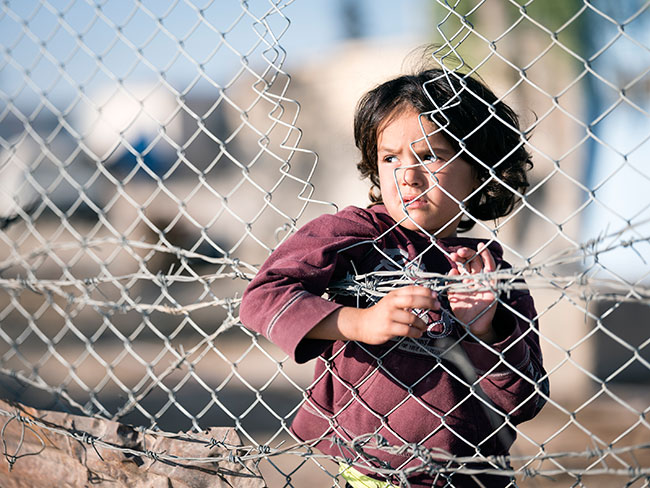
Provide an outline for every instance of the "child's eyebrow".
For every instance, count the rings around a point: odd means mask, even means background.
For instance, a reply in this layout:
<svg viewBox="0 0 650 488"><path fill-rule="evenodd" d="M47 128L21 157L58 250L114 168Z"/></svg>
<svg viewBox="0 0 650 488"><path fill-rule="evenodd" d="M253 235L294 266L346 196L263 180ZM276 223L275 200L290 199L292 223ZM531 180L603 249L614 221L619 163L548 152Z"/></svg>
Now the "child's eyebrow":
<svg viewBox="0 0 650 488"><path fill-rule="evenodd" d="M385 152L392 153L399 152L399 150L383 145L378 145L377 149L379 153L380 152Z"/></svg>
<svg viewBox="0 0 650 488"><path fill-rule="evenodd" d="M417 144L415 148L414 147L416 153L419 154L432 152L436 157L441 157L444 159L449 159L453 156L457 154L457 151L452 148L436 147L424 145ZM378 146L377 152L380 153L394 154L399 153L402 149L395 149L390 147L384 146Z"/></svg>
<svg viewBox="0 0 650 488"><path fill-rule="evenodd" d="M436 155L452 156L458 153L453 147L445 146L436 146L428 143L423 139L411 143L411 147L415 150L416 153L428 152L432 151ZM382 144L378 144L377 149L377 153L391 153L393 154L401 152L402 148L395 148Z"/></svg>
<svg viewBox="0 0 650 488"><path fill-rule="evenodd" d="M454 152L452 148L442 147L437 147L427 143L423 140L419 140L411 144L411 148L412 147L417 151L428 150L430 149L436 152L446 153ZM402 148L394 148L380 143L377 147L377 151L388 152L400 152Z"/></svg>
<svg viewBox="0 0 650 488"><path fill-rule="evenodd" d="M431 152L437 157L442 157L445 159L449 159L453 156L457 154L457 151L452 148L446 147L442 147L428 146L425 144L423 145L418 145L414 148L416 153L420 154L425 152L427 153Z"/></svg>

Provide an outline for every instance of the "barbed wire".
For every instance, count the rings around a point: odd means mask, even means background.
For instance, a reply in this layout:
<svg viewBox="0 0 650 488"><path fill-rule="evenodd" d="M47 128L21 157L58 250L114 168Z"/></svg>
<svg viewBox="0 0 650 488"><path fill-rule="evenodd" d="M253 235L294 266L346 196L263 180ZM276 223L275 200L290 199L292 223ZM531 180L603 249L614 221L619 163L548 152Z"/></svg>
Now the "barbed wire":
<svg viewBox="0 0 650 488"><path fill-rule="evenodd" d="M642 263L646 264L643 257L635 248L635 244L647 243L649 239L641 237L616 240L628 229L589 240L577 248L568 248L546 258L543 263L498 270L494 272L455 276L406 268L400 271L377 271L354 276L348 280L330 284L329 291L335 293L359 293L367 297L380 297L396 287L418 283L437 291L472 291L489 289L502 293L512 290L531 289L561 289L566 293L586 301L609 300L634 301L647 304L650 299L650 287L639 282L633 283L598 276L590 266L584 271L559 275L553 271L572 265L580 265L620 249L631 249ZM72 304L83 304L125 313L129 311L148 312L156 311L173 315L181 315L205 308L216 306L232 309L238 305L241 299L236 297L213 300L183 305L127 304L91 299L89 292L103 284L122 282L148 281L161 289L176 283L200 283L208 285L222 279L250 281L256 274L258 268L237 258L217 258L178 247L121 239L102 238L79 243L54 244L31 252L27 255L0 262L0 272L56 250L81 250L109 245L143 249L172 255L180 259L194 259L228 270L204 275L187 275L173 274L173 264L168 273L132 273L124 275L50 280L39 278L0 278L0 287L8 291L30 290L35 293L48 292L61 297ZM77 296L64 290L68 288L80 290L84 295Z"/></svg>
<svg viewBox="0 0 650 488"><path fill-rule="evenodd" d="M295 442L285 446L252 445L248 446L230 443L223 439L207 438L199 433L169 433L143 428L135 428L136 432L142 436L165 437L202 446L208 450L219 446L224 454L205 456L182 456L146 449L139 449L106 441L94 433L65 426L28 414L19 408L12 411L0 408L0 416L6 417L0 433L3 444L3 455L11 468L24 457L38 455L46 448L46 444L35 428L39 427L50 433L61 435L93 448L103 462L101 450L109 450L183 468L208 464L231 463L243 465L246 472L235 476L249 477L251 472L246 462L258 463L267 458L289 454L301 457L311 457L345 463L349 466L364 468L365 464L347 456L338 457L315 453L310 446L315 442ZM548 469L525 467L517 470L510 467L512 462L528 464L532 461L541 462L552 459L602 459L609 455L619 455L631 452L650 449L650 443L641 443L633 446L596 448L568 452L540 453L529 456L455 456L440 449L428 449L416 443L392 446L379 434L367 434L348 441L335 437L330 440L351 452L367 456L366 450L380 450L388 453L413 455L421 462L406 469L397 470L384 467L376 467L376 472L388 479L395 478L401 479L408 486L408 476L422 473L475 475L485 473L500 476L521 476L525 479L537 477L551 477L561 474L586 474L593 476L604 474L638 479L643 477L650 478L650 467L635 466L624 469L609 468L591 469L586 473L576 468ZM16 446L9 446L5 432L13 421L20 423L21 433ZM29 430L36 438L42 447L33 452L26 451L24 430ZM482 463L489 463L492 467L475 467Z"/></svg>

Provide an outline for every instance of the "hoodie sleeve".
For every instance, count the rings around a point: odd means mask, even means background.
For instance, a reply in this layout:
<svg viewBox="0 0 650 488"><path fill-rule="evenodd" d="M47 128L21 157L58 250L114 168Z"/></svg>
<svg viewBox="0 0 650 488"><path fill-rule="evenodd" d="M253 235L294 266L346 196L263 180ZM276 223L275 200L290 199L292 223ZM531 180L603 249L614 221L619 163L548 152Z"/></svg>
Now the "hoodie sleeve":
<svg viewBox="0 0 650 488"><path fill-rule="evenodd" d="M504 296L500 297L492 324L504 339L497 343L488 345L470 340L462 340L462 346L474 367L481 389L490 400L506 417L513 425L531 419L541 410L549 396L549 386L548 377L542 363L542 355L539 340L539 327L533 299L528 291L514 290ZM508 264L501 260L500 268L510 268Z"/></svg>
<svg viewBox="0 0 650 488"><path fill-rule="evenodd" d="M289 238L271 254L245 291L240 308L240 319L246 327L263 335L282 349L298 363L305 362L318 356L330 345L332 341L305 339L306 334L324 318L342 306L322 297L335 272L340 273L346 270L350 259L356 252L361 254L363 246L358 246L344 256L338 251L375 238L378 234L376 225L366 211L353 207L349 207L334 215L324 215L308 223Z"/></svg>

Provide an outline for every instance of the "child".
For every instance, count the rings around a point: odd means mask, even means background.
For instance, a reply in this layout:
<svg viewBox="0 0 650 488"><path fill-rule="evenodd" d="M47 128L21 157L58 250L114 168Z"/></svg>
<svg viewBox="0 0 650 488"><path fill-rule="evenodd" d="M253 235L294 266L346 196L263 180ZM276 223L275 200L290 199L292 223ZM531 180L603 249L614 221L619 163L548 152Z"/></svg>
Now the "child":
<svg viewBox="0 0 650 488"><path fill-rule="evenodd" d="M305 225L272 253L245 292L240 311L243 324L267 337L300 363L317 358L314 380L292 424L293 434L324 452L349 460L340 467L348 486L514 486L508 476L451 473L438 469L447 464L434 454L470 457L480 464L461 464L465 467L500 467L486 462L485 455L507 455L514 438L514 426L537 415L548 393L538 340L536 314L530 293L520 287L498 294L495 282L457 277L509 268L497 243L456 236L456 232L470 229L477 219L497 219L512 211L519 193L528 186L526 172L531 165L514 112L479 81L440 69L428 69L383 83L360 99L355 116L354 135L362 157L357 169L372 182L369 208L348 207L334 215L324 215ZM337 293L331 285L355 275L390 270L388 276L417 277L418 272L446 273L451 284L447 293L416 284L397 287L378 300ZM384 446L369 442L355 452L342 445L370 434L386 441ZM432 450L433 458L409 445ZM376 287L385 273L373 274ZM405 476L389 476L400 470Z"/></svg>

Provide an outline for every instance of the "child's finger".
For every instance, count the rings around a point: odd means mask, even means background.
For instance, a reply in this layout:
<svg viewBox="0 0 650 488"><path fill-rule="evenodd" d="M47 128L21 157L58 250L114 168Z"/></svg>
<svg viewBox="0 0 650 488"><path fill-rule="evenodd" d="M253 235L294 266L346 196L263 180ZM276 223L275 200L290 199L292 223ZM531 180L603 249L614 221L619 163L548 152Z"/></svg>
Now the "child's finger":
<svg viewBox="0 0 650 488"><path fill-rule="evenodd" d="M462 258L466 260L474 256L475 252L474 250L468 247L460 247L454 252Z"/></svg>
<svg viewBox="0 0 650 488"><path fill-rule="evenodd" d="M460 256L457 252L453 252L449 256L452 262L452 267L449 273L456 272L453 274L460 274L460 270L464 269L464 259L460 257Z"/></svg>
<svg viewBox="0 0 650 488"><path fill-rule="evenodd" d="M416 327L407 325L399 324L394 331L394 337L407 337L418 338L422 336L424 332L424 330Z"/></svg>
<svg viewBox="0 0 650 488"><path fill-rule="evenodd" d="M472 249L472 254L467 263L466 266L471 274L477 274L488 270L484 269L486 268L483 256L480 252L474 251Z"/></svg>
<svg viewBox="0 0 650 488"><path fill-rule="evenodd" d="M401 302L403 302L411 297L423 297L427 299L432 297L436 302L438 293L426 287L419 285L411 285L409 286L401 287L394 290L389 293L393 298L400 297ZM417 307L409 307L412 308L419 308Z"/></svg>
<svg viewBox="0 0 650 488"><path fill-rule="evenodd" d="M428 288L424 286L418 285L410 285L402 287L396 289L391 292L397 295L408 295L435 296L437 293Z"/></svg>
<svg viewBox="0 0 650 488"><path fill-rule="evenodd" d="M486 272L492 272L496 270L496 265L493 256L488 247L483 244L478 247L478 250L480 255L483 262L484 270Z"/></svg>
<svg viewBox="0 0 650 488"><path fill-rule="evenodd" d="M417 309L434 310L439 310L440 306L438 299L429 292L427 295L409 294L403 294L395 295L392 299L392 305L397 309L402 310Z"/></svg>
<svg viewBox="0 0 650 488"><path fill-rule="evenodd" d="M424 332L427 330L427 326L425 322L420 318L415 315L416 314L411 313L411 314L413 318L409 325L412 328L417 330L415 331L420 331L420 333Z"/></svg>
<svg viewBox="0 0 650 488"><path fill-rule="evenodd" d="M400 336L412 337L416 338L421 337L426 330L426 326L422 319L421 319L411 312L406 310L395 310L390 318L392 324L389 333L395 337Z"/></svg>
<svg viewBox="0 0 650 488"><path fill-rule="evenodd" d="M466 268L462 267L457 268L453 268L448 272L448 276L463 276L469 274ZM462 280L456 281L451 282L453 283L461 283L466 284L472 282L472 280L467 278ZM453 289L448 290L448 297L458 292Z"/></svg>
<svg viewBox="0 0 650 488"><path fill-rule="evenodd" d="M396 324L411 326L415 326L421 329L416 323L419 319L420 323L421 321L415 314L410 311L401 309L397 309L392 312L390 316L391 321Z"/></svg>
<svg viewBox="0 0 650 488"><path fill-rule="evenodd" d="M457 249L457 250L450 254L450 258L455 265L455 267L459 270L460 274L474 273L475 265L472 258L476 255L476 251L466 247L462 247Z"/></svg>
<svg viewBox="0 0 650 488"><path fill-rule="evenodd" d="M479 244L477 252L468 247L459 248L455 253L457 261L462 261L463 266L462 267L471 274L475 274L483 272L488 272L495 271L496 267L494 259L491 253L485 244Z"/></svg>

